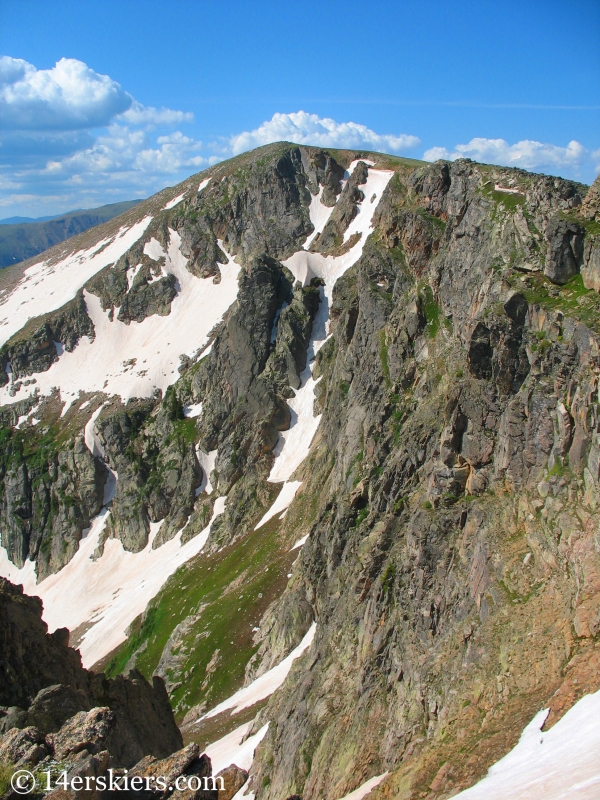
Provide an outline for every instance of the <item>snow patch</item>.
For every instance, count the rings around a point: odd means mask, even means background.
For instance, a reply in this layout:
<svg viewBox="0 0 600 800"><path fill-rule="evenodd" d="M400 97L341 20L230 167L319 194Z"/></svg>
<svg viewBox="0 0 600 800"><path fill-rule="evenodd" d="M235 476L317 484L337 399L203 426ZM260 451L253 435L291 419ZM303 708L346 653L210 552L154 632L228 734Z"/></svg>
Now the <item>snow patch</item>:
<svg viewBox="0 0 600 800"><path fill-rule="evenodd" d="M202 482L196 490L196 497L204 491L211 495L213 488L210 482L210 475L214 469L218 450L211 451L207 454L202 451L198 445L196 451L197 458L203 471L203 475Z"/></svg>
<svg viewBox="0 0 600 800"><path fill-rule="evenodd" d="M282 662L259 677L249 685L239 690L229 698L201 717L198 721L213 717L227 710L231 710L233 715L269 696L282 685L290 671L293 661L305 652L311 644L314 638L316 630L316 624L314 621L298 646L288 654Z"/></svg>
<svg viewBox="0 0 600 800"><path fill-rule="evenodd" d="M133 283L141 267L141 263L131 268L130 267L127 271L128 288L128 292L131 290Z"/></svg>
<svg viewBox="0 0 600 800"><path fill-rule="evenodd" d="M202 403L200 403L189 405L183 407L183 411L184 417L189 418L194 418L200 416L202 409Z"/></svg>
<svg viewBox="0 0 600 800"><path fill-rule="evenodd" d="M504 187L496 183L494 188L495 190L496 191L513 194L518 194L523 195L524 193L520 190L507 187Z"/></svg>
<svg viewBox="0 0 600 800"><path fill-rule="evenodd" d="M285 482L277 498L270 508L256 525L254 529L256 531L275 516L288 508L302 483L301 481L293 481L291 482Z"/></svg>
<svg viewBox="0 0 600 800"><path fill-rule="evenodd" d="M380 784L389 773L386 772L378 776L373 777L356 789L343 797L341 800L360 800L370 793L374 788Z"/></svg>
<svg viewBox="0 0 600 800"><path fill-rule="evenodd" d="M290 549L290 551L301 548L306 542L309 538L309 534L306 534L306 535L298 540Z"/></svg>
<svg viewBox="0 0 600 800"><path fill-rule="evenodd" d="M210 177L208 178L203 180L200 184L198 188L198 193L202 192L205 187L207 186L211 179Z"/></svg>
<svg viewBox="0 0 600 800"><path fill-rule="evenodd" d="M323 187L320 187L318 194L311 197L309 212L310 220L315 229L307 238L303 246L304 249L308 250L313 240L322 232L330 217L333 210L334 206L330 207L325 206L322 202Z"/></svg>
<svg viewBox="0 0 600 800"><path fill-rule="evenodd" d="M455 799L468 800L531 800L539 798L546 800L596 800L600 794L600 691L583 697L548 731L541 731L549 710L541 710L525 728L518 743L514 749L490 768L487 775L474 786L456 795Z"/></svg>
<svg viewBox="0 0 600 800"><path fill-rule="evenodd" d="M219 740L207 746L204 751L211 759L213 775L233 764L244 770L249 771L253 761L255 749L265 736L269 726L268 722L255 734L242 741L250 729L254 720L240 726Z"/></svg>
<svg viewBox="0 0 600 800"><path fill-rule="evenodd" d="M164 206L162 210L168 210L174 207L180 203L184 198L185 196L185 192L171 200Z"/></svg>

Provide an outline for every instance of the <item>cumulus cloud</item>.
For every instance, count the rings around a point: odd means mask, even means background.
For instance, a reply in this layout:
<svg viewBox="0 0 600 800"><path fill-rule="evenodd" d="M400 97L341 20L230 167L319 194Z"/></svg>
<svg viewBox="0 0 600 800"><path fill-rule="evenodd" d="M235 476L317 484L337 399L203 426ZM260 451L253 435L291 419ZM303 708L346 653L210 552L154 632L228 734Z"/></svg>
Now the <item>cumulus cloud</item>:
<svg viewBox="0 0 600 800"><path fill-rule="evenodd" d="M200 154L202 143L184 135L179 131L157 138L155 142L150 139L146 131L137 129L133 130L123 125L112 124L104 135L100 135L92 147L84 149L65 159L49 161L43 171L36 176L40 180L54 181L59 180L92 186L125 180L141 188L154 185L158 178L163 186L169 176L178 175L185 169L186 174L204 168L217 161L217 157L206 157Z"/></svg>
<svg viewBox="0 0 600 800"><path fill-rule="evenodd" d="M61 58L52 69L39 70L33 65L23 60L1 55L0 60L0 130L26 131L72 131L106 126L118 116L128 123L136 125L173 125L193 121L193 114L164 108L145 107L137 101L112 78L98 73L77 59Z"/></svg>
<svg viewBox="0 0 600 800"><path fill-rule="evenodd" d="M0 128L11 130L70 130L104 126L116 115L124 112L132 105L133 99L117 82L105 75L100 75L79 60L63 58L51 69L39 70L24 60L3 56L0 59Z"/></svg>
<svg viewBox="0 0 600 800"><path fill-rule="evenodd" d="M418 146L420 140L415 136L403 134L397 135L381 135L361 124L353 122L337 122L330 118L324 118L302 111L292 113L275 113L271 119L262 123L259 127L252 131L246 131L230 137L229 146L233 155L267 144L281 140L316 146L357 149L364 148L389 152L398 152Z"/></svg>
<svg viewBox="0 0 600 800"><path fill-rule="evenodd" d="M577 141L573 140L565 147L528 140L523 140L511 145L503 139L478 138L474 138L467 144L458 144L452 152L444 147L433 147L425 152L423 158L428 161L433 161L438 159L455 160L459 158L469 158L476 161L505 166L518 167L530 170L543 169L565 170L572 172L580 168L589 156L589 151Z"/></svg>
<svg viewBox="0 0 600 800"><path fill-rule="evenodd" d="M215 161L200 154L201 143L170 129L181 124L193 122L193 114L184 111L144 106L109 76L99 74L79 60L63 58L51 69L43 70L21 59L4 56L0 59L0 151L3 157L0 167L0 205L14 207L16 213L49 213L113 200L149 194Z"/></svg>

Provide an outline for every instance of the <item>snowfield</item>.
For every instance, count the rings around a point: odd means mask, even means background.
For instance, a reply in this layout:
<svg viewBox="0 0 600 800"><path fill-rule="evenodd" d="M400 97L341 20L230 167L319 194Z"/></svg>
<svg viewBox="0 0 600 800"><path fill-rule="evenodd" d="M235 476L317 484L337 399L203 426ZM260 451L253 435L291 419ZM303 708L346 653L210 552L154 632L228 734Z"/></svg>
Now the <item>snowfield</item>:
<svg viewBox="0 0 600 800"><path fill-rule="evenodd" d="M77 553L63 569L37 584L34 563L28 560L20 571L9 560L5 549L0 546L0 574L17 584L22 584L27 594L41 597L44 604L43 620L48 624L50 632L60 627L68 627L72 633L82 626L86 628L79 645L84 666L88 668L105 657L126 640L126 630L136 617L141 614L169 577L182 565L201 551L207 541L212 521L225 510L226 497L221 497L216 500L211 520L204 530L185 544L181 545L182 530L171 540L155 550L151 545L163 523L151 523L150 539L145 549L138 553L127 552L118 539L107 539L102 556L95 561L93 557L110 513L105 507L95 519L87 535L81 541Z"/></svg>
<svg viewBox="0 0 600 800"><path fill-rule="evenodd" d="M74 298L83 285L99 271L120 258L143 235L153 218L146 217L129 228L122 228L114 237L102 240L88 249L72 253L63 260L53 265L48 265L44 260L27 268L18 284L11 290L7 297L3 297L4 292L0 293L0 347L20 330L30 319L58 309Z"/></svg>
<svg viewBox="0 0 600 800"><path fill-rule="evenodd" d="M71 353L63 352L49 370L35 374L36 384L20 388L12 398L9 393L10 385L0 388L0 406L29 397L36 387L42 395L49 395L54 387L59 387L66 411L82 392L103 392L110 395L119 395L124 402L133 397L151 397L157 388L164 391L179 378L180 355L192 356L207 344L209 334L237 297L239 267L233 258L220 267L222 279L218 285L210 278L200 279L186 269L186 260L179 251L180 235L171 230L167 253L154 238L145 247L145 252L153 259L166 258L165 273L175 275L177 294L171 303L171 313L166 316L151 315L140 322L123 323L115 317L110 321L108 312L103 311L99 297L84 291L85 303L95 329L95 340L83 337Z"/></svg>

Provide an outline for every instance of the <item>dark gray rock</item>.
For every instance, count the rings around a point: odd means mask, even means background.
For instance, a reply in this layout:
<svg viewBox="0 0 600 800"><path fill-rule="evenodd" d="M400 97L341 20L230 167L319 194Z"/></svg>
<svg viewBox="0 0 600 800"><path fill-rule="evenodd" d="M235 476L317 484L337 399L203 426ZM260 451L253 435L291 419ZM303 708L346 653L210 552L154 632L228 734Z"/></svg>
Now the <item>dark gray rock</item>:
<svg viewBox="0 0 600 800"><path fill-rule="evenodd" d="M579 225L562 218L554 218L549 221L546 233L548 244L548 250L544 272L547 277L553 282L560 285L565 284L570 278L579 273L583 258L583 228Z"/></svg>

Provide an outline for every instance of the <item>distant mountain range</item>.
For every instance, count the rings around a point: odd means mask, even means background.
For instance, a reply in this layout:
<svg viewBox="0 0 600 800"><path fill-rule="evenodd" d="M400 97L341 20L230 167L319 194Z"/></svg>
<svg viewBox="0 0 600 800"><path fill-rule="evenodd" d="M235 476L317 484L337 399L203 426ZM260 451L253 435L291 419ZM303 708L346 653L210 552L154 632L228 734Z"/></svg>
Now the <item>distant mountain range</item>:
<svg viewBox="0 0 600 800"><path fill-rule="evenodd" d="M49 248L75 235L83 232L95 226L108 221L140 203L143 200L132 200L102 206L98 208L72 211L62 215L35 219L24 217L11 217L0 221L0 268L15 264L40 254Z"/></svg>

